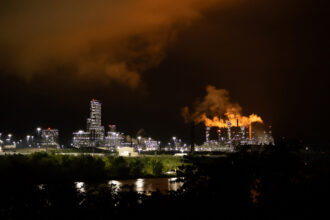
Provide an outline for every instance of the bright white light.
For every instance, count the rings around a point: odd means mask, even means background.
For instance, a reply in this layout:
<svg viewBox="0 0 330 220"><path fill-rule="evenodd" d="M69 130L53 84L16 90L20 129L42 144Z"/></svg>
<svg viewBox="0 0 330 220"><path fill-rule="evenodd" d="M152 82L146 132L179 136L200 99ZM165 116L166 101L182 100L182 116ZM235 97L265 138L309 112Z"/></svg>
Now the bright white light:
<svg viewBox="0 0 330 220"><path fill-rule="evenodd" d="M78 191L82 193L85 192L85 183L83 182L76 182L75 185L76 183L76 187Z"/></svg>
<svg viewBox="0 0 330 220"><path fill-rule="evenodd" d="M111 180L110 182L109 180L109 185L112 185L114 187L115 191L118 191L120 188L122 184L121 183L121 182L115 180Z"/></svg>
<svg viewBox="0 0 330 220"><path fill-rule="evenodd" d="M137 179L136 183L135 181L136 191L139 192L143 192L144 186L144 179Z"/></svg>

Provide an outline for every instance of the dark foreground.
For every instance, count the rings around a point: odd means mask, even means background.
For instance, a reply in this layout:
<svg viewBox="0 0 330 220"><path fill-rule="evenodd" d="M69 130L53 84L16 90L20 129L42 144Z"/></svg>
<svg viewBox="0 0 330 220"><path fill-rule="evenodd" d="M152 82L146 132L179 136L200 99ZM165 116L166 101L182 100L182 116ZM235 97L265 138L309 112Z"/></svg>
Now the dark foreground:
<svg viewBox="0 0 330 220"><path fill-rule="evenodd" d="M85 179L84 192L79 191L69 173L64 177L51 175L57 171L50 165L48 174L46 166L43 172L25 175L19 172L20 164L1 164L2 167L7 166L5 170L1 168L0 196L0 219L103 219L132 217L133 218L172 218L227 219L320 219L326 219L330 216L328 211L330 196L330 160L328 154L324 152L305 152L298 146L283 144L274 148L270 148L262 152L243 152L224 157L209 157L197 156L184 158L186 164L179 169L178 176L184 176L184 185L180 190L166 194L155 192L150 196L140 194L129 188L119 192L109 185L107 180L102 180L102 175L96 169L94 173L86 167L80 169L83 177L84 170L95 178Z"/></svg>

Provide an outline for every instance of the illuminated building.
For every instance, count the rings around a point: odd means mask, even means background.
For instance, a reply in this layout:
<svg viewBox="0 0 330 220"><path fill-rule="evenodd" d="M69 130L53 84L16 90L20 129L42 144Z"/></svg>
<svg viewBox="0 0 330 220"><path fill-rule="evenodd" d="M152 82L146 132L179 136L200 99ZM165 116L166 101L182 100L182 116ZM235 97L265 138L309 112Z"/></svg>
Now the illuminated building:
<svg viewBox="0 0 330 220"><path fill-rule="evenodd" d="M101 103L94 99L90 101L90 118L87 119L87 130L86 132L82 130L73 133L73 141L72 145L75 147L79 148L84 147L96 147L104 145L104 128L101 124Z"/></svg>
<svg viewBox="0 0 330 220"><path fill-rule="evenodd" d="M214 130L206 126L205 134L206 140L204 144L197 148L200 151L232 151L235 149L239 149L240 147L244 147L244 145L275 145L271 130L258 133L256 133L252 130L252 126L247 127L243 126L240 127L237 122L237 126L232 126L229 120L227 128L217 128L217 136L216 140L211 140L210 135Z"/></svg>
<svg viewBox="0 0 330 220"><path fill-rule="evenodd" d="M145 146L145 151L154 151L159 149L160 142L159 141L153 140L151 138L147 138L149 139L144 142Z"/></svg>
<svg viewBox="0 0 330 220"><path fill-rule="evenodd" d="M47 129L42 129L41 132L41 146L48 147L57 147L59 146L58 141L59 132L58 129L53 129L49 128Z"/></svg>
<svg viewBox="0 0 330 220"><path fill-rule="evenodd" d="M118 154L120 156L138 156L138 154L133 147L121 147L120 149L119 147Z"/></svg>
<svg viewBox="0 0 330 220"><path fill-rule="evenodd" d="M84 147L89 147L91 146L90 142L91 143L90 133L88 132L82 131L84 130L79 130L78 132L74 132L73 135L73 141L72 145L75 147L79 148Z"/></svg>
<svg viewBox="0 0 330 220"><path fill-rule="evenodd" d="M116 132L116 125L109 125L110 131L108 131L106 136L105 139L105 145L109 150L114 151L117 149L115 148L121 147L122 143L124 139L123 134Z"/></svg>
<svg viewBox="0 0 330 220"><path fill-rule="evenodd" d="M104 128L101 124L101 103L98 101L93 99L90 103L90 118L87 119L87 132L91 133L90 134L90 137L92 141L91 144L95 146L99 146L103 142L104 138Z"/></svg>

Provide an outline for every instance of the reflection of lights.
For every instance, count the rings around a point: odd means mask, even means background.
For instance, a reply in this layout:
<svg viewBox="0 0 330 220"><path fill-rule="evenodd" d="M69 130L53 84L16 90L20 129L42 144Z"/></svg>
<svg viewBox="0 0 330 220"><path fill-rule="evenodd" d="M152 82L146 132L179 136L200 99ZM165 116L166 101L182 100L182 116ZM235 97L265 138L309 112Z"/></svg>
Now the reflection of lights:
<svg viewBox="0 0 330 220"><path fill-rule="evenodd" d="M85 183L83 182L75 182L77 190L82 193L85 192Z"/></svg>
<svg viewBox="0 0 330 220"><path fill-rule="evenodd" d="M178 181L178 178L169 178L168 181L168 190L170 190L177 191L183 184L183 182L182 181Z"/></svg>
<svg viewBox="0 0 330 220"><path fill-rule="evenodd" d="M117 191L120 189L120 188L122 184L121 183L121 182L114 180L110 180L109 183L109 185L113 186L116 192Z"/></svg>
<svg viewBox="0 0 330 220"><path fill-rule="evenodd" d="M139 194L139 192L143 192L144 190L143 191L144 187L144 179L137 179L135 183L136 190Z"/></svg>
<svg viewBox="0 0 330 220"><path fill-rule="evenodd" d="M45 185L44 184L41 184L37 185L37 186L39 190L44 190L45 189Z"/></svg>

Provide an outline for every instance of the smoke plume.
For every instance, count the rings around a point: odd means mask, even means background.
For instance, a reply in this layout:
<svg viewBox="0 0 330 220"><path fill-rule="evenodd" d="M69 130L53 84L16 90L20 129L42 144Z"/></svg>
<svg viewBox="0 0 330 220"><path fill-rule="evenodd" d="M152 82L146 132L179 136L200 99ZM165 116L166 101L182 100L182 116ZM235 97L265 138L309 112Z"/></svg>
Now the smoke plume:
<svg viewBox="0 0 330 220"><path fill-rule="evenodd" d="M232 103L230 100L228 91L223 89L218 89L214 86L208 85L206 88L207 95L200 101L197 101L194 106L193 111L190 111L189 107L185 106L181 111L182 116L183 116L186 123L191 122L200 123L204 123L208 127L218 127L220 128L228 126L228 120L231 124L235 124L238 122L240 126L248 126L252 123L256 122L263 123L261 117L255 114L252 114L248 116L242 116L242 109L240 105L236 103Z"/></svg>
<svg viewBox="0 0 330 220"><path fill-rule="evenodd" d="M0 64L3 71L17 73L27 78L32 77L35 73L44 74L50 69L69 65L78 78L90 77L102 79L104 81L115 81L136 88L141 80L141 73L150 68L159 64L166 55L166 48L175 38L176 34L179 30L188 26L192 22L202 17L203 11L220 3L224 5L230 1L224 0L119 0L56 0L44 1L40 0L22 1L24 0L14 1L4 0L0 9L0 27L2 31L0 38Z"/></svg>

